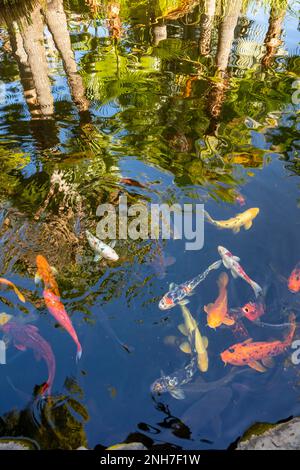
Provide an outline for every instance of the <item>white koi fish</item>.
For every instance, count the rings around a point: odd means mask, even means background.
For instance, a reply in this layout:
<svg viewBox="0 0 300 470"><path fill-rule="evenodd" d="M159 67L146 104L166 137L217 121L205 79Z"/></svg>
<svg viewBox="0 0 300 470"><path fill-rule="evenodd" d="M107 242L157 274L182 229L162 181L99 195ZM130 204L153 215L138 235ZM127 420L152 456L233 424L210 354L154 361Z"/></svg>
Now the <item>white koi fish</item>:
<svg viewBox="0 0 300 470"><path fill-rule="evenodd" d="M86 230L86 235L88 242L90 246L96 253L94 260L96 262L100 261L103 258L113 261L117 261L119 258L118 254L116 252L113 248L114 247L116 242L114 241L109 245L106 244Z"/></svg>

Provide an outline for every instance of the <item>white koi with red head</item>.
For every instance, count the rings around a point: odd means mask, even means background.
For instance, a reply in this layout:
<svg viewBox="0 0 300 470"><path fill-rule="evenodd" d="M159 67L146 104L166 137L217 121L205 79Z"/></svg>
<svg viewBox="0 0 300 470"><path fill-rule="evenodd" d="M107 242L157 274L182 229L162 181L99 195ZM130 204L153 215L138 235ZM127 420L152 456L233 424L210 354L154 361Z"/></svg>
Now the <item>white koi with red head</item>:
<svg viewBox="0 0 300 470"><path fill-rule="evenodd" d="M262 288L254 281L248 276L242 267L239 263L240 259L236 256L235 256L228 250L224 247L218 245L218 251L222 260L224 266L231 271L232 276L235 278L239 277L246 281L250 285L254 291L257 298L262 294Z"/></svg>

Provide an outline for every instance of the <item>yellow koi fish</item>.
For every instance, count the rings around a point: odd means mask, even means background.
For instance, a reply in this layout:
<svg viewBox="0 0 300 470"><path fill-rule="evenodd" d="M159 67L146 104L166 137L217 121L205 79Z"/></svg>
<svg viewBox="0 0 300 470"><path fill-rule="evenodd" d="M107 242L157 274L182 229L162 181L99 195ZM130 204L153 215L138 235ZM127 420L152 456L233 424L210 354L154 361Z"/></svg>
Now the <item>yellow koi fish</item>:
<svg viewBox="0 0 300 470"><path fill-rule="evenodd" d="M20 291L15 285L14 283L4 278L0 278L0 284L2 284L12 288L13 289L15 293L18 297L21 302L25 303L26 301L24 296Z"/></svg>
<svg viewBox="0 0 300 470"><path fill-rule="evenodd" d="M231 318L228 315L227 287L229 279L227 274L224 272L220 274L218 281L219 293L218 297L215 302L204 306L204 310L207 314L207 323L210 328L216 328L223 324L228 325L232 325L236 322Z"/></svg>
<svg viewBox="0 0 300 470"><path fill-rule="evenodd" d="M213 219L205 210L204 214L208 222L217 227L221 229L227 229L231 230L235 233L238 233L243 226L245 230L249 230L252 226L253 220L259 213L259 208L251 208L239 214L234 217L227 220L222 220L218 221Z"/></svg>
<svg viewBox="0 0 300 470"><path fill-rule="evenodd" d="M200 371L205 372L208 370L208 356L207 351L208 341L206 337L202 337L199 329L197 323L186 306L187 305L180 304L184 320L184 324L179 325L178 330L188 338L188 341L184 342L180 345L180 348L183 352L191 354L196 353L197 359L198 367Z"/></svg>

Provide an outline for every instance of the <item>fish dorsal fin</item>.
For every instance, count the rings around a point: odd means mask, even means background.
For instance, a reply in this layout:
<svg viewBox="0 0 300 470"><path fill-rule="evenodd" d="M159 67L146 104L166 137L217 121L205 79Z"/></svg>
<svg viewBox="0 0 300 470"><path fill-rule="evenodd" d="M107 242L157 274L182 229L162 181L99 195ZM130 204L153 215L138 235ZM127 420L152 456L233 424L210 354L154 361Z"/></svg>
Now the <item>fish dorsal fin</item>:
<svg viewBox="0 0 300 470"><path fill-rule="evenodd" d="M180 324L179 326L178 324L178 329L184 336L188 336L188 332L186 326L184 324Z"/></svg>
<svg viewBox="0 0 300 470"><path fill-rule="evenodd" d="M186 341L182 343L181 342L180 347L179 345L181 351L187 354L191 354L191 348L190 344Z"/></svg>
<svg viewBox="0 0 300 470"><path fill-rule="evenodd" d="M203 336L202 339L204 348L207 349L208 347L209 342L207 337L205 336Z"/></svg>
<svg viewBox="0 0 300 470"><path fill-rule="evenodd" d="M34 279L34 281L36 285L40 283L42 280L42 278L38 272L36 272Z"/></svg>
<svg viewBox="0 0 300 470"><path fill-rule="evenodd" d="M233 256L233 259L238 262L240 262L240 258L236 256Z"/></svg>
<svg viewBox="0 0 300 470"><path fill-rule="evenodd" d="M109 246L113 249L114 248L116 244L116 240L112 240L109 244L108 246Z"/></svg>
<svg viewBox="0 0 300 470"><path fill-rule="evenodd" d="M253 339L251 338L249 338L247 339L240 344L249 344L253 342Z"/></svg>

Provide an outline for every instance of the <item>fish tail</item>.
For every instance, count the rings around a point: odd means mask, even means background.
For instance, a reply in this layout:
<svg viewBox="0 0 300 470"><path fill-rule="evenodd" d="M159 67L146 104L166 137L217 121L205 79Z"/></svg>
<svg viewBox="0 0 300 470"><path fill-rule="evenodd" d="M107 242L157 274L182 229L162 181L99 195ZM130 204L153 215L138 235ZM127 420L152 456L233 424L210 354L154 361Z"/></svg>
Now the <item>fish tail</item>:
<svg viewBox="0 0 300 470"><path fill-rule="evenodd" d="M290 325L290 330L287 336L286 337L285 342L288 346L291 343L294 336L297 325L296 322L296 317L294 313L291 313L289 317Z"/></svg>
<svg viewBox="0 0 300 470"><path fill-rule="evenodd" d="M228 273L222 272L219 277L218 281L217 282L219 289L228 287L227 286L229 281L229 278L227 274Z"/></svg>
<svg viewBox="0 0 300 470"><path fill-rule="evenodd" d="M82 349L80 345L80 343L77 348L76 361L77 362L81 359L82 353Z"/></svg>
<svg viewBox="0 0 300 470"><path fill-rule="evenodd" d="M263 291L261 287L256 282L252 281L251 282L251 287L253 288L256 298L260 297L261 296Z"/></svg>
<svg viewBox="0 0 300 470"><path fill-rule="evenodd" d="M204 212L204 216L208 222L214 225L215 225L215 221L214 220L209 214L206 210L202 211Z"/></svg>

